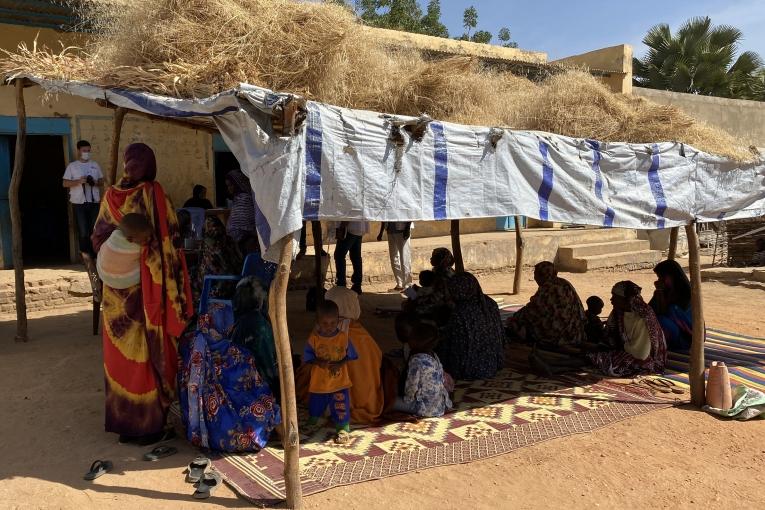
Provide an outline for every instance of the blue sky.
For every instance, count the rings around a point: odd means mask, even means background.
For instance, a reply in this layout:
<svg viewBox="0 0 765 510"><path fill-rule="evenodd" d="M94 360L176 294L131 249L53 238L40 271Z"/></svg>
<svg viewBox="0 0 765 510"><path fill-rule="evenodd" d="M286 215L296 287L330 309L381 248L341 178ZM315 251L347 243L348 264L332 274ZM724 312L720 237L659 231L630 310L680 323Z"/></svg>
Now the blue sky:
<svg viewBox="0 0 765 510"><path fill-rule="evenodd" d="M514 40L524 49L547 52L550 60L623 43L634 45L636 57L642 55L644 49L641 40L650 27L658 23L668 23L674 30L687 19L694 16L709 16L715 24L730 24L743 31L742 49L756 51L765 57L765 0L759 0L640 0L628 2L621 1L575 0L441 0L443 21L453 37L462 34L462 13L466 7L475 6L479 14L478 28L490 31L495 37L491 43L497 43L496 34L503 25L509 27ZM424 7L428 0L419 0Z"/></svg>

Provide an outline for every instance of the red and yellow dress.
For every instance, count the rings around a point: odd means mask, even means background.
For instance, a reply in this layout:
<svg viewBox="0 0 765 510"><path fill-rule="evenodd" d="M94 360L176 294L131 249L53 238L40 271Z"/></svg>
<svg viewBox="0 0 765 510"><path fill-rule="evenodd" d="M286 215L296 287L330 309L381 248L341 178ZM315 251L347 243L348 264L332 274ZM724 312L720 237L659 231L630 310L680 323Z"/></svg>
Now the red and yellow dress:
<svg viewBox="0 0 765 510"><path fill-rule="evenodd" d="M154 227L153 239L141 250L140 283L124 289L114 289L105 285L103 291L103 347L106 396L105 428L107 432L136 437L157 433L164 429L168 407L175 397L178 365L177 340L186 327L188 319L192 316L192 302L189 278L184 256L174 242L178 239L178 224L174 209L159 183L154 182L150 172L146 180L130 181L127 176L121 185L112 187L106 192L92 238L95 250L99 250L125 214L136 213L145 215Z"/></svg>

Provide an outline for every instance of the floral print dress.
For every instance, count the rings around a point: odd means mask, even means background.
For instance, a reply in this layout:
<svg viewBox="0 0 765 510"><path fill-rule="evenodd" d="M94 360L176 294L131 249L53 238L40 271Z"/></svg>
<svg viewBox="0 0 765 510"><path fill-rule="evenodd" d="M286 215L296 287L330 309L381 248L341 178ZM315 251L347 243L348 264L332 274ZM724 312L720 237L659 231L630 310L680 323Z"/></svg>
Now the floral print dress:
<svg viewBox="0 0 765 510"><path fill-rule="evenodd" d="M419 353L411 356L408 365L404 396L403 401L412 406L413 413L421 417L436 417L441 416L453 406L445 386L445 376L443 367L437 356L425 353Z"/></svg>
<svg viewBox="0 0 765 510"><path fill-rule="evenodd" d="M244 347L234 344L228 339L233 323L233 311L229 305L213 304L207 314L200 315L197 331L189 335L181 344L182 365L179 374L179 385L181 414L187 430L187 438L193 445L226 452L240 452L257 451L266 446L271 432L281 421L280 409L266 381L261 377L252 354Z"/></svg>

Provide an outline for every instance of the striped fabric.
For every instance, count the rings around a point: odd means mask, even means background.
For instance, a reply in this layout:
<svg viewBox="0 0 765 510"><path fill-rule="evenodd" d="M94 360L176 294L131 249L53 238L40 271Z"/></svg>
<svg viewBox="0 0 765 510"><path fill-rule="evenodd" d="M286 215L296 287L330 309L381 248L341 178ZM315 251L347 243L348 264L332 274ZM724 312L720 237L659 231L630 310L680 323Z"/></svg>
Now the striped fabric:
<svg viewBox="0 0 765 510"><path fill-rule="evenodd" d="M705 348L705 359L707 366L713 361L723 361L728 367L732 384L741 384L765 392L765 339L746 336L717 330L707 329L707 338ZM676 382L688 385L689 355L669 352L666 377Z"/></svg>

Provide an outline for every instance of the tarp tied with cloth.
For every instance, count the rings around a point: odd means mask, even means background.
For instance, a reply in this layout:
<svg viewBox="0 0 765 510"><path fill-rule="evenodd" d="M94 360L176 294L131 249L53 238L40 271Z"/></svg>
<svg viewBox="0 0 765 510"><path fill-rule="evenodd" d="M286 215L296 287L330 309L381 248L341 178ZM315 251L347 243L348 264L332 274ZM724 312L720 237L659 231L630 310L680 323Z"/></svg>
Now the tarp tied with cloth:
<svg viewBox="0 0 765 510"><path fill-rule="evenodd" d="M176 118L211 117L252 183L255 193L257 228L265 248L300 228L303 220L427 221L520 215L548 221L621 228L652 229L685 225L694 220L704 222L765 216L765 162L741 163L699 151L682 143L664 142L649 144L607 143L538 132L461 125L423 118L398 117L307 102L307 119L293 137L276 137L271 129L271 111L291 96L248 85L201 100L186 100L75 83L47 81L29 77L51 92L64 92L93 99L105 99L115 105L163 117Z"/></svg>

